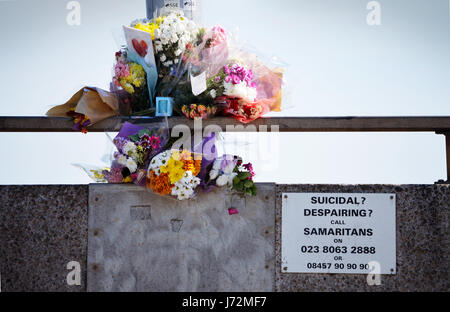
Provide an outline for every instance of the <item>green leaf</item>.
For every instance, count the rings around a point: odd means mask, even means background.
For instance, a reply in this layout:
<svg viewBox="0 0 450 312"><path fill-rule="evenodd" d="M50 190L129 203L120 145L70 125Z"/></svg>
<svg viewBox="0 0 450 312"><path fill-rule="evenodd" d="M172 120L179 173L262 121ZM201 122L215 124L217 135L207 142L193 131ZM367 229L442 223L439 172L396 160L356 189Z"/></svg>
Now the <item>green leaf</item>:
<svg viewBox="0 0 450 312"><path fill-rule="evenodd" d="M129 138L131 141L136 142L140 140L140 138L139 137L135 135L131 135L130 137L129 135Z"/></svg>
<svg viewBox="0 0 450 312"><path fill-rule="evenodd" d="M236 186L236 189L239 191L243 191L244 187L244 183L243 182L239 182Z"/></svg>
<svg viewBox="0 0 450 312"><path fill-rule="evenodd" d="M249 180L247 180L244 184L245 187L248 188L252 188L253 184L253 182Z"/></svg>
<svg viewBox="0 0 450 312"><path fill-rule="evenodd" d="M241 180L247 180L250 176L251 178L251 174L248 172L242 172L238 174L238 178Z"/></svg>
<svg viewBox="0 0 450 312"><path fill-rule="evenodd" d="M235 185L239 183L241 180L236 176L233 180L233 184L235 184Z"/></svg>
<svg viewBox="0 0 450 312"><path fill-rule="evenodd" d="M150 130L148 129L142 129L144 130L140 130L138 134L139 139L140 138L145 135L148 134L146 135L150 135Z"/></svg>

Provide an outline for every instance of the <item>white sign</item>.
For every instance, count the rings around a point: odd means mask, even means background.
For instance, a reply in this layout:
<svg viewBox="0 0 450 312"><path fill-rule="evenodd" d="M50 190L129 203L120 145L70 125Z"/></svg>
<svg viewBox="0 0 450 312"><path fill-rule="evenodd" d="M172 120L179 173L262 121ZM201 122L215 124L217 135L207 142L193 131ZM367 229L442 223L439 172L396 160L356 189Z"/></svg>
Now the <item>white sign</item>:
<svg viewBox="0 0 450 312"><path fill-rule="evenodd" d="M376 274L396 274L396 215L395 194L351 194L337 193L333 194L325 193L284 193L282 201L282 273L326 273L369 274L377 270Z"/></svg>

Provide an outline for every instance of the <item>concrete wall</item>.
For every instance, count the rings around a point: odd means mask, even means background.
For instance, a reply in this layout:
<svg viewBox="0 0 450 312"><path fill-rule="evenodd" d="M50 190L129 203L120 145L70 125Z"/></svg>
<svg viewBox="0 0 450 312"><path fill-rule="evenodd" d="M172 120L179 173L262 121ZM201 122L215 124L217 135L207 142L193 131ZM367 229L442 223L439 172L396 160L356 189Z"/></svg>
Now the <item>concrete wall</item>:
<svg viewBox="0 0 450 312"><path fill-rule="evenodd" d="M241 214L229 217L226 210L229 205L226 194L222 192L203 194L195 201L183 203L153 195L132 186L110 185L77 186L0 186L0 267L2 291L84 291L88 290L189 291L271 291L392 291L449 291L448 257L449 247L448 222L450 186L389 186L281 185L266 184L258 186L261 191L258 197L234 202ZM397 275L382 276L382 286L367 286L365 275L313 274L281 274L281 196L283 192L397 193ZM66 282L67 271L66 264L71 261L80 261L82 275L81 286L68 286Z"/></svg>
<svg viewBox="0 0 450 312"><path fill-rule="evenodd" d="M272 291L274 287L274 225L275 185L259 185L259 196L245 199L233 198L233 206L240 210L238 215L228 216L229 198L222 190L200 195L198 199L183 202L151 193L142 188L134 186L91 185L89 199L88 291L180 291L187 292L226 291Z"/></svg>
<svg viewBox="0 0 450 312"><path fill-rule="evenodd" d="M0 259L1 291L84 291L86 287L86 275L88 228L88 186L0 186ZM67 286L66 277L69 272L66 267L70 261L78 261L81 265L82 278L80 287Z"/></svg>

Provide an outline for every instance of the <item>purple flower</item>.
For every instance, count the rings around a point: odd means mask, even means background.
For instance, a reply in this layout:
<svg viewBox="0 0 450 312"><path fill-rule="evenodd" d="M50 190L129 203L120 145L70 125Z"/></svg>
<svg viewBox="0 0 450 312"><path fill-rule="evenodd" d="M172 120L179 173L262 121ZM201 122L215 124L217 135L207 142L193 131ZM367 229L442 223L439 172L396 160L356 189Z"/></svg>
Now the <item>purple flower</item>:
<svg viewBox="0 0 450 312"><path fill-rule="evenodd" d="M228 66L224 66L224 72L227 76L228 75L230 74L230 70Z"/></svg>
<svg viewBox="0 0 450 312"><path fill-rule="evenodd" d="M238 76L234 75L233 74L232 79L233 84L238 84L242 81L241 80Z"/></svg>
<svg viewBox="0 0 450 312"><path fill-rule="evenodd" d="M114 143L117 149L120 153L123 153L123 148L125 145L129 140L121 137L117 137L114 139Z"/></svg>
<svg viewBox="0 0 450 312"><path fill-rule="evenodd" d="M106 171L103 171L104 176L106 180L110 183L122 183L124 178L122 174L122 169L118 168L112 168L110 172Z"/></svg>
<svg viewBox="0 0 450 312"><path fill-rule="evenodd" d="M225 80L228 84L231 80L231 77L230 76L226 76L225 79Z"/></svg>
<svg viewBox="0 0 450 312"><path fill-rule="evenodd" d="M220 82L221 78L222 77L218 76L215 78L215 82L217 83Z"/></svg>

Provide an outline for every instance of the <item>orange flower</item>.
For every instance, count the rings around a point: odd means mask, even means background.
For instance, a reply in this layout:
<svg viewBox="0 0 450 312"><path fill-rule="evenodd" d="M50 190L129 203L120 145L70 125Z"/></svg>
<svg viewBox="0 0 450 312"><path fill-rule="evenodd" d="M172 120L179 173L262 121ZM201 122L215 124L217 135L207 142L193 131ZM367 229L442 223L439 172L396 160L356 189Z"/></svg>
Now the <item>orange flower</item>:
<svg viewBox="0 0 450 312"><path fill-rule="evenodd" d="M193 172L194 170L194 161L191 159L187 160L183 159L184 166L184 170L186 171L190 171Z"/></svg>
<svg viewBox="0 0 450 312"><path fill-rule="evenodd" d="M194 170L192 171L194 176L198 176L199 172L200 174L202 161L201 159L199 160L195 160L194 165Z"/></svg>
<svg viewBox="0 0 450 312"><path fill-rule="evenodd" d="M168 173L162 173L158 176L156 175L154 171L150 171L149 177L147 179L147 188L149 188L156 192L158 194L163 196L164 195L169 195L172 193L172 189L175 185L170 184L169 175Z"/></svg>

